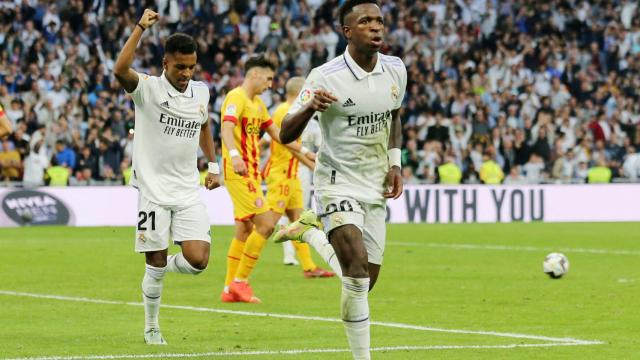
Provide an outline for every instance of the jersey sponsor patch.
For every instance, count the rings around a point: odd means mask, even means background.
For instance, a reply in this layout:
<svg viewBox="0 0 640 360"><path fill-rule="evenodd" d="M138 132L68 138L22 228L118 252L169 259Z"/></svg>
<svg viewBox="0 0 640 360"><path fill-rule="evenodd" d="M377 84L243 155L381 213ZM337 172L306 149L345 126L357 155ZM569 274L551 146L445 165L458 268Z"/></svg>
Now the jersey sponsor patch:
<svg viewBox="0 0 640 360"><path fill-rule="evenodd" d="M311 91L308 89L304 89L300 94L300 100L302 104L306 103L311 99L312 95Z"/></svg>
<svg viewBox="0 0 640 360"><path fill-rule="evenodd" d="M237 109L235 104L228 104L225 110L225 115L228 115L235 116L236 114Z"/></svg>

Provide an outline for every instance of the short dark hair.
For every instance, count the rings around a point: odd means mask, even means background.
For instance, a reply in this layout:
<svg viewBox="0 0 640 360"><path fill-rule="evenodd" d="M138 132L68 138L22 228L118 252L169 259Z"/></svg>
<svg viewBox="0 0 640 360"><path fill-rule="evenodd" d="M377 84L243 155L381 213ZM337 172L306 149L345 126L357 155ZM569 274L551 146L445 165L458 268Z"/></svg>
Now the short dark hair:
<svg viewBox="0 0 640 360"><path fill-rule="evenodd" d="M339 18L341 26L344 26L344 20L347 15L352 12L353 8L358 5L365 4L373 4L378 5L378 2L375 0L347 0L340 6L339 11Z"/></svg>
<svg viewBox="0 0 640 360"><path fill-rule="evenodd" d="M191 54L197 52L197 45L195 41L192 36L182 33L175 33L168 37L165 42L165 53L173 54L177 52L184 54Z"/></svg>
<svg viewBox="0 0 640 360"><path fill-rule="evenodd" d="M255 56L250 58L245 62L244 69L246 74L250 69L255 67L268 68L275 72L276 70L276 64L270 60L266 58L263 54Z"/></svg>

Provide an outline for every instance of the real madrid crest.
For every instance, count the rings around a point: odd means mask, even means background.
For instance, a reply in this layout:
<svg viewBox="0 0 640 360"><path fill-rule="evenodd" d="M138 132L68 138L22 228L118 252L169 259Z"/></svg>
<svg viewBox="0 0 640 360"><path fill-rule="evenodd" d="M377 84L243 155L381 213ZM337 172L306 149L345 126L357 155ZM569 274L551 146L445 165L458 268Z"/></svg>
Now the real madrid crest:
<svg viewBox="0 0 640 360"><path fill-rule="evenodd" d="M394 83L391 87L391 96L394 101L397 101L400 94L400 90L398 86L395 84Z"/></svg>

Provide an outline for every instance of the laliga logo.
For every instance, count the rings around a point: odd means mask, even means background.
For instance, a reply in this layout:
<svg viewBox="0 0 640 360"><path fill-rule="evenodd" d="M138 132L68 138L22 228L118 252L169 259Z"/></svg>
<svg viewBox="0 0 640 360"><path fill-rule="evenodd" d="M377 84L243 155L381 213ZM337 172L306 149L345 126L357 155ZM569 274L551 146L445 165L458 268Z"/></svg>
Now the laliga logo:
<svg viewBox="0 0 640 360"><path fill-rule="evenodd" d="M300 94L300 100L303 104L308 102L311 99L312 95L311 91L308 89L304 89Z"/></svg>

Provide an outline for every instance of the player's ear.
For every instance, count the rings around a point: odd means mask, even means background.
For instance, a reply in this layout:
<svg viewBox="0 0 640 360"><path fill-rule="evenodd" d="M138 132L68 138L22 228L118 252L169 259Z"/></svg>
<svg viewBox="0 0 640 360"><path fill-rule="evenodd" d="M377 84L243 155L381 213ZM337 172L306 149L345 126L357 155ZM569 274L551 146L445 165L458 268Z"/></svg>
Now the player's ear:
<svg viewBox="0 0 640 360"><path fill-rule="evenodd" d="M350 40L351 34L351 30L349 26L344 25L342 26L342 30L344 37L348 40Z"/></svg>
<svg viewBox="0 0 640 360"><path fill-rule="evenodd" d="M166 56L167 55L163 56L162 64L163 68L165 71L168 70L168 60Z"/></svg>

